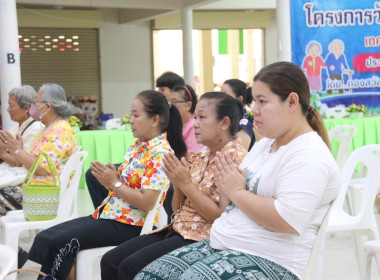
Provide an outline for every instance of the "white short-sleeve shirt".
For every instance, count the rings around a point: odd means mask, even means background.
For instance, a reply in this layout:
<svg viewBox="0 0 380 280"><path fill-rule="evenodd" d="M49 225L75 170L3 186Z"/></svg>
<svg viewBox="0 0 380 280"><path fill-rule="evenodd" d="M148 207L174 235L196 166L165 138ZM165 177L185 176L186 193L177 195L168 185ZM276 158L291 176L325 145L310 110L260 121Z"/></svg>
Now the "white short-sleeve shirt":
<svg viewBox="0 0 380 280"><path fill-rule="evenodd" d="M338 194L341 182L340 177L340 171L330 151L318 134L314 132L309 132L298 137L274 153L269 153L274 140L265 138L256 143L242 163L240 167L247 169L247 189L260 196L265 197L275 198L275 207L281 217L296 230L298 234L276 233L263 227L251 219L236 206L229 206L226 212L215 221L211 229L210 241L213 248L222 250L231 249L265 258L281 265L299 277L303 277L312 248L321 223L331 203Z"/></svg>

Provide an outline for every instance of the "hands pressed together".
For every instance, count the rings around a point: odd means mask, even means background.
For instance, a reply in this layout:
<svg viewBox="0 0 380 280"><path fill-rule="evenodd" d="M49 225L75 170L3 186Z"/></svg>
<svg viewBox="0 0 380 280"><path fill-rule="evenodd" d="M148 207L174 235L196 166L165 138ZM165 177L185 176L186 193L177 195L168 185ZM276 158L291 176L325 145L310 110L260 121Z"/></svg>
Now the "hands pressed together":
<svg viewBox="0 0 380 280"><path fill-rule="evenodd" d="M227 196L229 200L233 200L234 195L241 191L246 191L246 171L242 169L234 163L228 153L217 152L214 159L215 164L212 168L216 185L218 188L221 194Z"/></svg>
<svg viewBox="0 0 380 280"><path fill-rule="evenodd" d="M192 186L192 183L190 174L189 163L185 160L187 159L183 158L180 160L173 154L175 153L169 153L164 156L163 161L163 169L168 178L172 184L180 189L184 192L184 189Z"/></svg>
<svg viewBox="0 0 380 280"><path fill-rule="evenodd" d="M23 141L21 135L17 134L16 137L15 137L8 132L9 131L1 130L0 133L0 153L4 151L8 151L12 154L14 154L15 151L19 149L23 149Z"/></svg>
<svg viewBox="0 0 380 280"><path fill-rule="evenodd" d="M112 163L108 163L108 165L103 164L98 161L92 161L90 165L91 172L97 179L102 185L110 191L114 191L114 186L117 181L120 181L117 176L117 171L115 167Z"/></svg>

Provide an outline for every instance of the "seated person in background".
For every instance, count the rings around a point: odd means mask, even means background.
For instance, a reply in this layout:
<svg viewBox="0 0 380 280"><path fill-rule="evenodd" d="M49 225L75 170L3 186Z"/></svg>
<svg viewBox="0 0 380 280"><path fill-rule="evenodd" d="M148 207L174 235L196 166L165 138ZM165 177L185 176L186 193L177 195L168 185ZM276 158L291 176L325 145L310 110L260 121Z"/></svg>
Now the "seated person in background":
<svg viewBox="0 0 380 280"><path fill-rule="evenodd" d="M337 196L340 186L340 171L329 149L329 139L320 115L310 104L310 92L307 79L300 67L288 62L278 62L262 68L255 77L252 89L255 104L253 110L259 133L265 137L256 143L238 168L227 153L218 153L215 158L215 165L213 172L216 184L221 191L223 198L231 202L221 217L215 220L212 226L209 240L189 245L173 251L148 265L134 279L168 279L173 275L178 279L211 279L206 276L211 274L213 279L250 279L255 276L259 279L302 279L320 226L332 202Z"/></svg>
<svg viewBox="0 0 380 280"><path fill-rule="evenodd" d="M181 78L178 74L171 72L166 72L157 78L156 83L156 87L158 87L160 92L166 96L167 100L170 100L172 91L173 88L177 85L183 86L185 83L182 77Z"/></svg>
<svg viewBox="0 0 380 280"><path fill-rule="evenodd" d="M39 121L34 120L30 115L29 110L33 110L34 105L36 98L36 93L33 87L28 85L24 85L22 86L13 88L9 93L8 106L7 110L10 115L11 120L18 123L10 129L9 132L12 136L16 137L17 133L21 135L23 142L23 149L28 151L36 135L40 134L45 126ZM12 153L6 150L6 143L0 142L0 170L8 169L11 166L21 166L21 164Z"/></svg>
<svg viewBox="0 0 380 280"><path fill-rule="evenodd" d="M42 264L41 271L51 274L58 279L75 279L75 265L76 253L81 250L106 246L116 246L140 234L143 225L148 211L152 210L160 193L165 192L169 186L169 181L162 168L162 160L164 155L174 150L176 156L181 157L186 154L186 146L182 138L182 124L179 112L174 105L170 107L164 95L155 91L148 90L138 94L132 105L130 123L133 135L137 139L135 143L129 147L125 155L125 161L117 171L112 164L104 165L97 161L91 162L91 169L93 174L110 193L92 215L71 220L42 231L36 236L29 254L29 260Z"/></svg>
<svg viewBox="0 0 380 280"><path fill-rule="evenodd" d="M193 116L194 112L197 102L197 97L192 87L188 85L176 85L172 90L170 101L172 105L175 105L179 111L181 115L183 125L183 129L182 134L187 147L188 154L199 151L203 146L203 145L196 142L195 134L193 125L194 125L195 120Z"/></svg>
<svg viewBox="0 0 380 280"><path fill-rule="evenodd" d="M226 93L231 96L240 100L246 106L250 106L253 100L252 95L251 88L247 89L246 85L243 81L236 79L230 79L226 80L222 86L221 91ZM239 130L237 136L241 138L242 145L249 151L252 147L255 142L255 135L253 131L253 119L244 108L244 113L243 117L240 121L239 126Z"/></svg>
<svg viewBox="0 0 380 280"><path fill-rule="evenodd" d="M183 125L183 129L182 134L187 147L188 157L191 153L199 151L202 149L203 145L197 142L195 137L194 128L194 124L195 120L193 116L194 112L197 102L197 97L192 87L188 85L177 85L172 88L170 102L177 107L181 115ZM171 205L174 190L171 184L168 190L166 199L163 205L166 213L168 217L168 223L170 223L173 212Z"/></svg>
<svg viewBox="0 0 380 280"><path fill-rule="evenodd" d="M56 84L48 84L41 85L35 103L39 111L38 114L41 121L45 124L45 128L41 134L37 135L29 149L25 150L22 136L18 134L14 137L10 132L4 131L0 131L0 141L5 148L14 158L16 164L22 164L28 171L38 156L42 153L46 152L50 155L60 175L64 164L64 160L70 156L76 146L75 135L71 127L66 119L70 116L71 112L70 108L66 101L65 91L62 87ZM0 215L4 215L8 210L22 209L22 186L7 187L9 188L0 189ZM52 176L46 160L44 158L36 171L31 183L48 184L52 183Z"/></svg>
<svg viewBox="0 0 380 280"><path fill-rule="evenodd" d="M202 151L193 154L187 159L178 160L172 153L165 155L164 162L164 170L174 187L174 193L172 204L175 213L171 224L163 229L154 232L150 234L141 236L131 239L105 254L101 262L101 271L102 279L132 279L138 271L155 259L179 247L209 238L209 231L214 220L221 215L226 206L226 200L221 200L219 192L215 184L211 169L214 164L214 155L219 151L229 154L233 163L240 164L247 152L235 137L238 127L238 123L242 116L243 112L242 104L228 95L215 92L204 93L196 106L194 128L197 142L206 146Z"/></svg>

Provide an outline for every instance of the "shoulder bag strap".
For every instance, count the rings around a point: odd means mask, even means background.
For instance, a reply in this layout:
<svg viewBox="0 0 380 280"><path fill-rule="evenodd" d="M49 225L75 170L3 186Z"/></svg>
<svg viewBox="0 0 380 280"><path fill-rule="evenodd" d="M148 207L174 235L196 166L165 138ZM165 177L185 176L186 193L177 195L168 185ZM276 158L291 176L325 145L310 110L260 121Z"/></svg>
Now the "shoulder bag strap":
<svg viewBox="0 0 380 280"><path fill-rule="evenodd" d="M35 122L35 120L32 120L24 129L21 133L21 137L22 136L29 126Z"/></svg>

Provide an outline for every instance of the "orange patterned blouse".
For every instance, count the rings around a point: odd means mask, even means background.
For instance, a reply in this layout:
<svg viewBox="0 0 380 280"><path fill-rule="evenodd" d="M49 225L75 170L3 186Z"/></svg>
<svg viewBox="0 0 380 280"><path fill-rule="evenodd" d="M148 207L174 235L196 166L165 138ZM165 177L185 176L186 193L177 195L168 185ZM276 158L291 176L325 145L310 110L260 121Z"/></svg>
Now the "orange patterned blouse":
<svg viewBox="0 0 380 280"><path fill-rule="evenodd" d="M186 198L180 207L180 208L174 215L173 221L170 226L172 226L174 230L186 239L198 241L209 239L209 235L212 222L206 220L199 214L190 200ZM205 147L199 152L194 154L189 158L190 170L192 181L198 188L204 194L211 198L215 203L219 203L220 195L219 191L218 191L214 181L214 177L211 169L214 164L213 160L208 164L211 153L209 147ZM240 144L240 140L236 139L226 144L221 151L222 153L227 152L230 154L232 160L239 166L247 153L243 146Z"/></svg>

